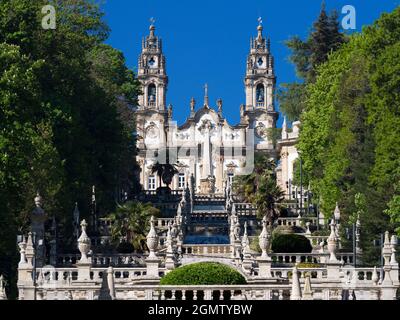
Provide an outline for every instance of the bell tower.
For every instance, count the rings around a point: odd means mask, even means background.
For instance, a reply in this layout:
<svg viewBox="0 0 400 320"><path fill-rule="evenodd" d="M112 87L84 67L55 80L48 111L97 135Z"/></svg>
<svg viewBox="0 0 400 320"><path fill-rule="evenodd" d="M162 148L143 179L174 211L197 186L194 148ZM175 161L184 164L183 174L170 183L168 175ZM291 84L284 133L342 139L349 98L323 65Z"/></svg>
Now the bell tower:
<svg viewBox="0 0 400 320"><path fill-rule="evenodd" d="M160 111L166 111L166 94L168 82L168 78L166 74L165 61L165 57L162 51L162 42L160 38L155 35L154 19L151 19L150 34L142 40L142 51L139 57L138 66L138 79L142 85L142 94L139 98L139 108L143 110L148 110L148 109Z"/></svg>
<svg viewBox="0 0 400 320"><path fill-rule="evenodd" d="M250 38L250 52L247 59L247 64L245 80L246 104L246 110L249 111L259 109L270 111L274 111L274 101L273 97L275 88L276 80L274 69L274 62L272 54L270 52L270 40L265 38L262 33L263 29L261 17L259 18L258 33L257 38Z"/></svg>
<svg viewBox="0 0 400 320"><path fill-rule="evenodd" d="M272 156L275 154L273 142L269 135L270 129L276 128L276 123L279 113L275 111L274 94L276 82L276 78L274 70L274 60L270 50L270 40L263 36L262 18L258 18L259 24L257 28L258 34L256 38L250 38L250 52L247 59L246 75L244 80L246 97L246 104L241 107L241 123L246 124L249 129L253 129L255 134L255 149L258 151L266 152Z"/></svg>

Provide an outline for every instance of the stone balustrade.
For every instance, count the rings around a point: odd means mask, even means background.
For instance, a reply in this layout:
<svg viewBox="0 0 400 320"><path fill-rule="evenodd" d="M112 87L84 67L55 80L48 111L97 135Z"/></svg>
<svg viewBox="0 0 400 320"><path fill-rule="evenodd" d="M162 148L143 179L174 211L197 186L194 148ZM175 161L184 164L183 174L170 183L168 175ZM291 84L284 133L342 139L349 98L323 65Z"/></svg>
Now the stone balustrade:
<svg viewBox="0 0 400 320"><path fill-rule="evenodd" d="M114 274L114 280L116 284L130 282L138 279L147 275L146 268L133 268L113 268ZM101 268L91 268L91 279L95 281L102 281L103 274L107 272L107 269ZM159 275L162 276L165 274L165 268L159 268Z"/></svg>
<svg viewBox="0 0 400 320"><path fill-rule="evenodd" d="M124 265L129 266L139 266L144 264L145 255L137 254L95 254L91 256L92 260L92 266L107 266L111 265L116 266L120 266ZM58 256L57 262L59 266L70 266L74 265L78 262L80 258L80 254L71 254L67 255L63 254Z"/></svg>
<svg viewBox="0 0 400 320"><path fill-rule="evenodd" d="M247 203L235 203L235 207L236 211L239 216L256 216L257 212L257 211L256 207L251 204Z"/></svg>
<svg viewBox="0 0 400 320"><path fill-rule="evenodd" d="M273 262L279 264L286 264L307 263L322 263L326 262L320 257L324 257L328 256L326 254L314 253L271 253L270 255L271 257Z"/></svg>
<svg viewBox="0 0 400 320"><path fill-rule="evenodd" d="M308 239L313 247L319 246L321 242L327 243L328 236L314 236L305 234L304 236Z"/></svg>
<svg viewBox="0 0 400 320"><path fill-rule="evenodd" d="M260 285L252 285L251 287L242 285L206 286L160 286L149 289L145 287L143 289L147 290L151 294L147 297L153 300L207 300L221 301L236 300L289 300L291 287L285 283L281 285L270 286Z"/></svg>
<svg viewBox="0 0 400 320"><path fill-rule="evenodd" d="M309 275L312 279L317 279L321 280L325 278L326 278L327 272L326 273L326 268L320 267L321 268L316 267L318 268L298 268L299 277L301 278L305 278ZM276 267L278 268L272 268L271 271L271 276L274 278L287 279L291 278L293 268L282 268Z"/></svg>
<svg viewBox="0 0 400 320"><path fill-rule="evenodd" d="M356 269L349 267L351 268L342 268L342 272L343 276L347 283L354 283L362 285L368 284L372 285L374 281L373 282L373 278L374 268L356 268ZM379 269L377 269L376 271L379 280L378 281L382 280L382 278L383 272Z"/></svg>
<svg viewBox="0 0 400 320"><path fill-rule="evenodd" d="M164 230L168 228L168 223L172 223L171 224L176 220L173 218L158 218L156 219L155 220L155 226L157 229Z"/></svg>
<svg viewBox="0 0 400 320"><path fill-rule="evenodd" d="M211 244L201 245L196 245L184 244L182 247L182 254L193 255L207 255L214 256L212 255L222 256L226 256L230 255L231 251L231 246L229 245L215 245Z"/></svg>

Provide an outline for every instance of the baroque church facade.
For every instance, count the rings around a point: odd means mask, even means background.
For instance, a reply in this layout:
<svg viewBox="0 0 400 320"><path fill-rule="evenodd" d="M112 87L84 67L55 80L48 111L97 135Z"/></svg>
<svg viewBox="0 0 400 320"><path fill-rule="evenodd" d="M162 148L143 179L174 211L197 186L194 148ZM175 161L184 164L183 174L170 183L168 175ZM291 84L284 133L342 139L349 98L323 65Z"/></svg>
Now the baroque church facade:
<svg viewBox="0 0 400 320"><path fill-rule="evenodd" d="M274 96L276 77L274 70L274 60L270 48L270 40L263 36L263 26L259 23L257 36L250 39L250 51L247 58L244 85L246 102L240 106L240 123L231 126L223 115L223 101L218 99L214 108L209 102L207 84L205 88L204 103L196 109L196 102L193 98L190 102L190 113L185 123L179 126L172 118L172 106L167 104L168 75L166 69L166 59L163 53L162 41L155 33L155 25L150 25L150 34L142 40L142 48L138 64L138 78L142 86L142 94L139 98L139 104L136 116L136 121L139 153L136 159L141 169L140 182L145 190L155 190L164 183L152 170L154 163L168 163L175 164L179 172L174 178L171 185L172 189L184 189L188 183L194 183L196 193L205 194L222 193L227 182L231 182L235 175L248 174L252 172L254 164L254 153L261 152L275 159L279 158L277 151L269 137L268 129L276 127L278 113L275 109Z"/></svg>

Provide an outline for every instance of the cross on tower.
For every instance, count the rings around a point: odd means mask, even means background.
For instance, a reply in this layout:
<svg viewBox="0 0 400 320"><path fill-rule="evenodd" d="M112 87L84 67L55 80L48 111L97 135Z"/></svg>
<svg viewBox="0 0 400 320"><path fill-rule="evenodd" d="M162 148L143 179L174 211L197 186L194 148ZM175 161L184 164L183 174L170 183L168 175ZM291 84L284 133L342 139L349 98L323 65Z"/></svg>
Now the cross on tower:
<svg viewBox="0 0 400 320"><path fill-rule="evenodd" d="M263 24L262 17L260 17L259 16L258 21L260 25Z"/></svg>
<svg viewBox="0 0 400 320"><path fill-rule="evenodd" d="M153 17L151 17L150 20L151 25L154 25L156 21L157 20Z"/></svg>

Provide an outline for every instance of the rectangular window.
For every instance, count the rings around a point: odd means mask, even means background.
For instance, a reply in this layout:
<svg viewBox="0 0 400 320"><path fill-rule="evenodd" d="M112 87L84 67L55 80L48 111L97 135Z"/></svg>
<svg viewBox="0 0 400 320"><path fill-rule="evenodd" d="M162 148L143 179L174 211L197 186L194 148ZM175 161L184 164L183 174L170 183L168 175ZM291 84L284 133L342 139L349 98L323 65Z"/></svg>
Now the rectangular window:
<svg viewBox="0 0 400 320"><path fill-rule="evenodd" d="M180 173L178 177L178 188L180 189L184 189L185 187L185 174Z"/></svg>
<svg viewBox="0 0 400 320"><path fill-rule="evenodd" d="M149 176L148 181L148 189L151 190L156 190L156 180L155 176Z"/></svg>

